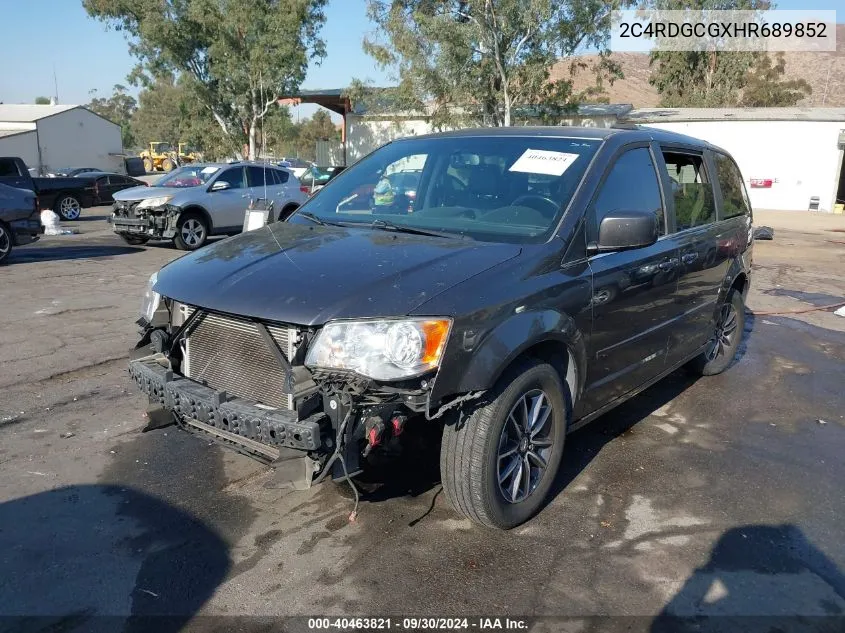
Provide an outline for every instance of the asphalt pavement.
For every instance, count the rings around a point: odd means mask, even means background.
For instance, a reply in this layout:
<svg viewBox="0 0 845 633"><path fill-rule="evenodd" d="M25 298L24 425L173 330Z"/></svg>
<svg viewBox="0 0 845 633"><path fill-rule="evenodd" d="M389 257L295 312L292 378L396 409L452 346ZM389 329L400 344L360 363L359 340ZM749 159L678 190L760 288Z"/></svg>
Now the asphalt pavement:
<svg viewBox="0 0 845 633"><path fill-rule="evenodd" d="M437 445L425 443L417 456L385 471L382 486L368 491L353 522L349 490L327 483L302 493L278 486L270 468L172 427L143 433L145 400L128 382L126 354L136 340L134 323L145 281L158 267L181 254L168 244L129 247L109 232L106 208L86 210L77 235L49 237L16 250L0 277L0 616L40 616L44 619L0 620L17 630L143 630L127 616L176 616L153 627L162 631L210 627L234 631L235 616L321 615L566 616L567 630L710 630L703 621L674 620L673 616L743 616L748 627L789 621L798 631L845 629L845 459L845 319L826 312L768 314L812 308L844 295L845 236L834 222L776 230L775 239L755 246L755 272L740 357L724 375L696 380L680 371L569 437L551 502L536 519L508 533L480 529L450 510L437 479ZM539 620L534 630L559 630L562 620ZM776 215L759 220L778 227Z"/></svg>

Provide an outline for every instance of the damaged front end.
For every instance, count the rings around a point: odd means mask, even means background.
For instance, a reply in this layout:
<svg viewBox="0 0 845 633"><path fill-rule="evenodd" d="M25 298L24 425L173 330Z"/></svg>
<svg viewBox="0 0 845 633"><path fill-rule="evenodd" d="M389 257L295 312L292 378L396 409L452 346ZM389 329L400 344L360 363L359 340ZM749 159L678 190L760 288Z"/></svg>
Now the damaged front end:
<svg viewBox="0 0 845 633"><path fill-rule="evenodd" d="M154 239L172 239L178 231L176 225L181 209L168 203L169 198L163 197L136 201L115 201L113 206L112 225L114 232L123 235L142 237Z"/></svg>
<svg viewBox="0 0 845 633"><path fill-rule="evenodd" d="M479 394L467 394L433 412L430 393L451 322L444 319L415 319L341 323L337 321L317 329L214 312L156 296L153 278L142 308L143 335L128 369L131 377L153 405L150 428L173 422L185 430L203 435L270 465L285 466L295 488L305 488L329 476L344 480L361 472L368 457L400 436L414 417L434 419L457 403ZM393 360L378 359L378 349L387 349Z"/></svg>

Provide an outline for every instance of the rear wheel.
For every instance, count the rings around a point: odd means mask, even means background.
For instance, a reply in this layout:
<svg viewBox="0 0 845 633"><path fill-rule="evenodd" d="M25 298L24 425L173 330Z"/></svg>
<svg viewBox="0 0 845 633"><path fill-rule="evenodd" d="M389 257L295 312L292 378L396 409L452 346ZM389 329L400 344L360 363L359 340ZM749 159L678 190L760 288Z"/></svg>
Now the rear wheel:
<svg viewBox="0 0 845 633"><path fill-rule="evenodd" d="M177 223L177 232L174 238L174 243L178 249L183 250L192 251L198 249L204 245L207 239L209 230L205 219L200 215L196 213L188 213L182 215Z"/></svg>
<svg viewBox="0 0 845 633"><path fill-rule="evenodd" d="M121 234L120 236L122 240L126 243L130 245L143 245L147 243L150 238L145 236L138 236Z"/></svg>
<svg viewBox="0 0 845 633"><path fill-rule="evenodd" d="M0 264L3 264L8 258L12 250L12 237L9 228L0 221Z"/></svg>
<svg viewBox="0 0 845 633"><path fill-rule="evenodd" d="M277 221L281 222L286 220L298 209L298 205L294 204L289 204L284 207L280 212Z"/></svg>
<svg viewBox="0 0 845 633"><path fill-rule="evenodd" d="M744 328L744 302L741 292L732 289L720 308L715 329L709 340L703 353L689 364L690 369L694 372L701 375L715 375L724 371L735 358L742 336Z"/></svg>
<svg viewBox="0 0 845 633"><path fill-rule="evenodd" d="M162 168L164 172L169 172L173 170L174 168L174 163L171 159L167 158L165 158L162 162Z"/></svg>
<svg viewBox="0 0 845 633"><path fill-rule="evenodd" d="M80 218L82 206L80 202L74 195L68 194L62 194L57 199L54 206L54 210L63 220L72 221Z"/></svg>
<svg viewBox="0 0 845 633"><path fill-rule="evenodd" d="M489 527L508 529L527 521L540 509L555 478L562 456L566 430L571 411L571 400L566 385L552 365L535 360L525 360L500 379L493 391L493 399L470 415L444 428L441 452L441 476L446 496L457 511L472 520Z"/></svg>

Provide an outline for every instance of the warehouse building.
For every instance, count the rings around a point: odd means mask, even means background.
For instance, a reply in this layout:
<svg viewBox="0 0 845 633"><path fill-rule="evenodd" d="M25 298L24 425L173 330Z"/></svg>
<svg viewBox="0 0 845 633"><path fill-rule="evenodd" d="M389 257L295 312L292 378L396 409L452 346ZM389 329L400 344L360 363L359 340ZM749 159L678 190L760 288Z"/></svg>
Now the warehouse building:
<svg viewBox="0 0 845 633"><path fill-rule="evenodd" d="M124 173L125 169L120 126L79 105L10 105L0 104L0 156L18 156L38 174L46 174L65 167L90 167L112 172Z"/></svg>
<svg viewBox="0 0 845 633"><path fill-rule="evenodd" d="M753 207L759 209L841 211L836 205L845 202L845 175L843 171L843 150L845 146L845 108L791 108L658 108L634 110L623 117L626 121L681 133L706 140L729 151L736 159L743 173Z"/></svg>

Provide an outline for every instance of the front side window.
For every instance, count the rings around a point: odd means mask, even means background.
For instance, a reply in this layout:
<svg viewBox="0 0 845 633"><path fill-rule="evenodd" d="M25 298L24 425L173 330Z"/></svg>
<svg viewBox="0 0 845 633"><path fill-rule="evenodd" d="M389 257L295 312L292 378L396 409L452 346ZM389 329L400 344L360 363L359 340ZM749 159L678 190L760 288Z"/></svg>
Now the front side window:
<svg viewBox="0 0 845 633"><path fill-rule="evenodd" d="M613 165L601 187L594 204L594 231L596 235L603 218L613 211L645 211L654 213L658 220L660 236L665 234L665 216L657 174L651 154L646 146L629 150L620 156Z"/></svg>
<svg viewBox="0 0 845 633"><path fill-rule="evenodd" d="M380 218L393 224L454 234L484 241L527 242L545 241L556 226L601 142L595 139L484 135L400 140L383 147L333 178L327 187L301 208L329 222L370 224Z"/></svg>
<svg viewBox="0 0 845 633"><path fill-rule="evenodd" d="M231 189L237 189L244 188L246 185L244 177L244 169L241 167L237 167L228 169L221 174L215 182L225 182L229 183Z"/></svg>
<svg viewBox="0 0 845 633"><path fill-rule="evenodd" d="M17 165L15 161L11 159L0 159L0 177L18 177L20 174Z"/></svg>
<svg viewBox="0 0 845 633"><path fill-rule="evenodd" d="M721 219L727 219L744 215L751 215L751 206L740 170L732 159L715 151L714 156L716 166L717 176L722 193L722 208Z"/></svg>
<svg viewBox="0 0 845 633"><path fill-rule="evenodd" d="M664 151L663 154L667 169L673 194L676 220L676 229L680 231L714 222L716 218L716 211L712 185L709 180L703 162L703 158L699 155L668 151Z"/></svg>

